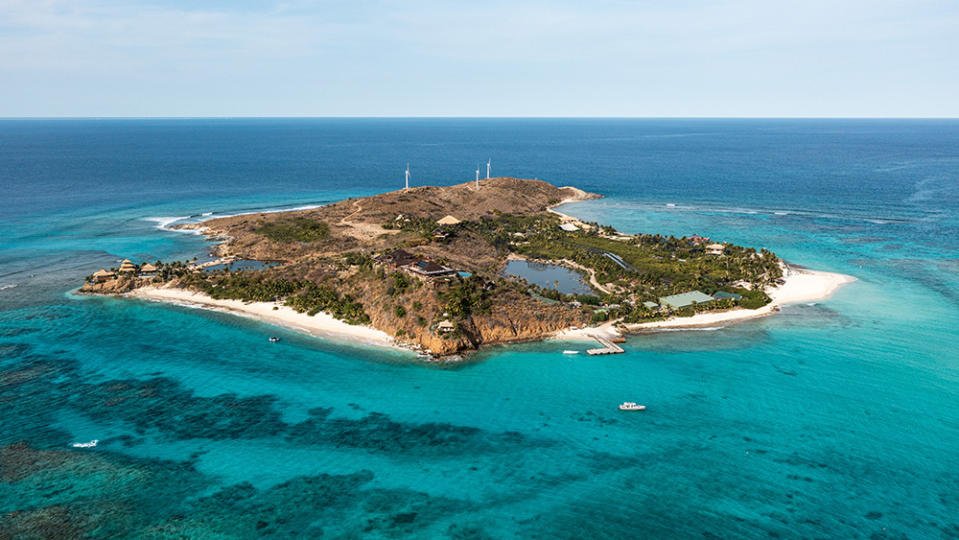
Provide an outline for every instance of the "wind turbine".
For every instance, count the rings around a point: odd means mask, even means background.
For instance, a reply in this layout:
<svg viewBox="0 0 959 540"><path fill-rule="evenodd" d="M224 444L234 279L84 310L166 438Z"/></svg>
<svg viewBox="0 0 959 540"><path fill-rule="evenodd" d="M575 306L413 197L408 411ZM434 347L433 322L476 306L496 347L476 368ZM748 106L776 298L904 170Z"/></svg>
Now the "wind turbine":
<svg viewBox="0 0 959 540"><path fill-rule="evenodd" d="M486 178L488 179L490 178L491 162L491 158L488 158L487 167L487 171Z"/></svg>
<svg viewBox="0 0 959 540"><path fill-rule="evenodd" d="M409 163L408 162L407 167L405 173L405 189L408 190L409 188L409 182L411 175Z"/></svg>
<svg viewBox="0 0 959 540"><path fill-rule="evenodd" d="M476 189L479 190L479 180L480 170L478 166L475 172L476 172Z"/></svg>

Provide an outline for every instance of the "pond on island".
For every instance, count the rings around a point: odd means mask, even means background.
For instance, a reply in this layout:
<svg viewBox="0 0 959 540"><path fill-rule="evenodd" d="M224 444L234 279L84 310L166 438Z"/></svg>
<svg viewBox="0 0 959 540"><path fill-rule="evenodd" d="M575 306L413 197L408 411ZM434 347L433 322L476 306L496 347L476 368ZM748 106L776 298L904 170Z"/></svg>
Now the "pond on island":
<svg viewBox="0 0 959 540"><path fill-rule="evenodd" d="M209 266L203 268L203 272L208 273L213 273L225 269L231 271L265 270L283 264L279 261L265 261L241 259L231 261Z"/></svg>
<svg viewBox="0 0 959 540"><path fill-rule="evenodd" d="M559 265L520 260L509 260L503 274L520 277L535 285L545 288L556 290L564 294L595 294L585 280L583 274Z"/></svg>

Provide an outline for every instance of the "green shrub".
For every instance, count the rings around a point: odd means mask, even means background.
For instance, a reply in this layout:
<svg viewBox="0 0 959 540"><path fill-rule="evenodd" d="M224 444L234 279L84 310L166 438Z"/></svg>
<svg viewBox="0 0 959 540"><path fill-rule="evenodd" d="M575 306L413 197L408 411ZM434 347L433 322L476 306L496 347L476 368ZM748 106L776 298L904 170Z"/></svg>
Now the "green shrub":
<svg viewBox="0 0 959 540"><path fill-rule="evenodd" d="M771 299L763 290L738 290L736 291L744 297L739 300L739 305L744 308L749 309L757 309L769 303Z"/></svg>
<svg viewBox="0 0 959 540"><path fill-rule="evenodd" d="M411 278L404 273L400 272L396 272L391 275L392 280L386 291L389 296L402 295L411 285Z"/></svg>
<svg viewBox="0 0 959 540"><path fill-rule="evenodd" d="M489 297L489 293L482 286L482 280L473 275L472 277L461 281L452 287L443 295L446 301L445 310L455 317L463 318L468 316L472 313L486 314L490 312L492 303Z"/></svg>

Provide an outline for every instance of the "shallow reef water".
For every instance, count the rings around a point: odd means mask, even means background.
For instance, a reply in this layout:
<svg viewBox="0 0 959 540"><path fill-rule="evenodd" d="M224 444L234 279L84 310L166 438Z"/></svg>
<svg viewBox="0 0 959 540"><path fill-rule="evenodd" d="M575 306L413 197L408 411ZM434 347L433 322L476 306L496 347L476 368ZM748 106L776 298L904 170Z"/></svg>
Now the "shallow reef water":
<svg viewBox="0 0 959 540"><path fill-rule="evenodd" d="M959 160L959 123L953 121L643 120L262 120L0 121L0 185L10 197L0 214L0 540L47 538L824 538L959 538L959 277L959 201L954 166ZM463 167L491 153L496 173L539 178L602 193L606 198L567 205L564 212L631 232L691 235L771 249L789 262L857 277L830 299L788 306L777 315L722 328L643 334L628 339L626 354L603 357L561 354L592 344L556 341L491 347L460 363L431 365L404 353L318 339L222 313L126 299L86 297L70 292L91 272L128 258L153 261L209 256L204 238L163 228L174 220L313 205L398 188L406 161L417 163L417 182L446 185L460 180ZM622 414L615 406L628 399L648 405L644 413Z"/></svg>

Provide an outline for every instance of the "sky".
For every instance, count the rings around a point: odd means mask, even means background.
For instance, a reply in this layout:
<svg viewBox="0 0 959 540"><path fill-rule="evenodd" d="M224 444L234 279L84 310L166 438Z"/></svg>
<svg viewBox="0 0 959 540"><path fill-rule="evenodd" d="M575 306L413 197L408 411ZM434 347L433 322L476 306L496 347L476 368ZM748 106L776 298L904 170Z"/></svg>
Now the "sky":
<svg viewBox="0 0 959 540"><path fill-rule="evenodd" d="M151 2L143 0L0 0L0 117L367 116L543 117L959 117L959 0L810 0L538 1L240 0Z"/></svg>

